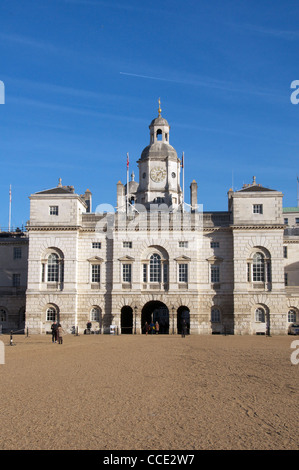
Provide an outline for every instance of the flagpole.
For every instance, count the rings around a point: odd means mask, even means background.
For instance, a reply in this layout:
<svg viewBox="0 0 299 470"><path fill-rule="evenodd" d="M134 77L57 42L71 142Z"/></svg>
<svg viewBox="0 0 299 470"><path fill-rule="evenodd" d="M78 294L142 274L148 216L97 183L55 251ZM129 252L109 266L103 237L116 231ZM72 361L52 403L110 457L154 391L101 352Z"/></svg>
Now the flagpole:
<svg viewBox="0 0 299 470"><path fill-rule="evenodd" d="M299 207L299 190L298 186L299 180L298 175L297 178L297 207Z"/></svg>
<svg viewBox="0 0 299 470"><path fill-rule="evenodd" d="M129 196L129 153L127 153L127 199L126 203L127 215L128 213Z"/></svg>
<svg viewBox="0 0 299 470"><path fill-rule="evenodd" d="M8 229L9 233L11 229L11 204L12 200L11 193L11 186L10 184L9 195L9 224Z"/></svg>
<svg viewBox="0 0 299 470"><path fill-rule="evenodd" d="M184 213L184 151L183 153L182 156L182 169L183 171L182 170L183 175L182 173L183 181L183 202L182 209Z"/></svg>

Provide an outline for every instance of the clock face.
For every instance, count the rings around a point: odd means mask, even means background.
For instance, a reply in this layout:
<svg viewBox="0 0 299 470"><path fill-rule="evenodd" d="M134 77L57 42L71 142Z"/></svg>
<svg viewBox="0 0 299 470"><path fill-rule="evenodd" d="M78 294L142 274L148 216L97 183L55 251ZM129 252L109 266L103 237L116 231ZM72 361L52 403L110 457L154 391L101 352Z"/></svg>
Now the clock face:
<svg viewBox="0 0 299 470"><path fill-rule="evenodd" d="M164 180L166 176L166 170L160 167L155 167L151 169L150 175L151 179L155 182L160 182Z"/></svg>

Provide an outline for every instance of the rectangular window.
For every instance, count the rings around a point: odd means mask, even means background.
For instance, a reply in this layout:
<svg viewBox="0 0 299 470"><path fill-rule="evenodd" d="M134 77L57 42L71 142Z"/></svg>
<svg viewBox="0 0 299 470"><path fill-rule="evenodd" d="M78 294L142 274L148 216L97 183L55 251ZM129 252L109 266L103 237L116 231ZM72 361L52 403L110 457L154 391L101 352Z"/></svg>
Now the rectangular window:
<svg viewBox="0 0 299 470"><path fill-rule="evenodd" d="M143 264L143 282L146 283L147 281L147 264Z"/></svg>
<svg viewBox="0 0 299 470"><path fill-rule="evenodd" d="M49 209L49 214L52 215L58 216L58 206L50 206Z"/></svg>
<svg viewBox="0 0 299 470"><path fill-rule="evenodd" d="M168 281L168 264L164 263L166 264L163 264L163 281L165 285Z"/></svg>
<svg viewBox="0 0 299 470"><path fill-rule="evenodd" d="M285 286L288 286L288 273L285 273L284 276Z"/></svg>
<svg viewBox="0 0 299 470"><path fill-rule="evenodd" d="M101 247L101 242L92 242L92 248L95 249L100 249Z"/></svg>
<svg viewBox="0 0 299 470"><path fill-rule="evenodd" d="M123 282L126 282L131 283L131 279L132 265L130 264L123 264L122 267Z"/></svg>
<svg viewBox="0 0 299 470"><path fill-rule="evenodd" d="M298 226L299 224L299 218L295 218L295 222Z"/></svg>
<svg viewBox="0 0 299 470"><path fill-rule="evenodd" d="M22 252L21 247L14 247L14 251L13 256L14 259L21 259L22 257Z"/></svg>
<svg viewBox="0 0 299 470"><path fill-rule="evenodd" d="M123 247L126 248L132 248L132 242L130 241L124 241L123 243Z"/></svg>
<svg viewBox="0 0 299 470"><path fill-rule="evenodd" d="M219 266L213 265L211 267L211 283L219 283L220 281L220 271Z"/></svg>
<svg viewBox="0 0 299 470"><path fill-rule="evenodd" d="M213 241L211 241L210 246L212 248L219 248L220 245L219 242Z"/></svg>
<svg viewBox="0 0 299 470"><path fill-rule="evenodd" d="M20 286L20 282L21 276L20 274L13 274L13 278L12 283L13 281L13 287L18 287Z"/></svg>
<svg viewBox="0 0 299 470"><path fill-rule="evenodd" d="M100 265L98 264L94 264L96 265L92 265L92 271L91 282L94 283L100 283Z"/></svg>
<svg viewBox="0 0 299 470"><path fill-rule="evenodd" d="M187 283L188 281L188 264L179 264L179 282L182 282Z"/></svg>
<svg viewBox="0 0 299 470"><path fill-rule="evenodd" d="M261 204L253 204L253 213L259 214L263 214L263 205Z"/></svg>
<svg viewBox="0 0 299 470"><path fill-rule="evenodd" d="M179 241L179 247L182 248L188 248L188 241Z"/></svg>
<svg viewBox="0 0 299 470"><path fill-rule="evenodd" d="M284 224L287 225L288 225L288 218L284 218Z"/></svg>
<svg viewBox="0 0 299 470"><path fill-rule="evenodd" d="M41 282L45 282L45 265L43 262L42 267L41 278Z"/></svg>
<svg viewBox="0 0 299 470"><path fill-rule="evenodd" d="M284 258L288 258L288 248L289 247L285 246L283 248L283 254Z"/></svg>

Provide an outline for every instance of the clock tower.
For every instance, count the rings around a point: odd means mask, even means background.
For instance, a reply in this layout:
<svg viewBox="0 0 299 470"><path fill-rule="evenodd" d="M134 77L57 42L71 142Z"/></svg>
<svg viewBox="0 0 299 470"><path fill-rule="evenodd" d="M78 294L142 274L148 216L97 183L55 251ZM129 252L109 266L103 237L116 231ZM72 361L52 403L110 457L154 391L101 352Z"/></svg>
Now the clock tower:
<svg viewBox="0 0 299 470"><path fill-rule="evenodd" d="M161 116L160 99L159 101L158 117L153 120L149 126L150 132L150 144L142 151L141 156L137 163L139 167L139 185L136 194L136 203L145 205L148 209L151 204L165 204L172 207L176 210L182 202L182 191L180 185L180 178L181 162L174 148L169 144L169 133L170 127L166 119Z"/></svg>

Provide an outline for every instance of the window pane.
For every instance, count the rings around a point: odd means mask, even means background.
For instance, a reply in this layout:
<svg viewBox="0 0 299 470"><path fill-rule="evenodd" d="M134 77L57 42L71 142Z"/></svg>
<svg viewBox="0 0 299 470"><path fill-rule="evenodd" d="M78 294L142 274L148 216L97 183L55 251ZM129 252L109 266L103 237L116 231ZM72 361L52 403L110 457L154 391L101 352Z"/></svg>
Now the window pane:
<svg viewBox="0 0 299 470"><path fill-rule="evenodd" d="M14 259L21 259L22 256L21 247L14 247Z"/></svg>
<svg viewBox="0 0 299 470"><path fill-rule="evenodd" d="M20 274L13 274L13 287L19 287L20 285Z"/></svg>
<svg viewBox="0 0 299 470"><path fill-rule="evenodd" d="M264 258L262 254L260 253L255 253L254 257L253 258L253 281L258 282L264 282L265 280L265 275Z"/></svg>
<svg viewBox="0 0 299 470"><path fill-rule="evenodd" d="M179 264L179 282L182 282L187 283L188 281L188 264Z"/></svg>
<svg viewBox="0 0 299 470"><path fill-rule="evenodd" d="M143 282L147 282L147 264L143 264Z"/></svg>
<svg viewBox="0 0 299 470"><path fill-rule="evenodd" d="M100 283L100 265L92 265L92 283Z"/></svg>
<svg viewBox="0 0 299 470"><path fill-rule="evenodd" d="M212 265L211 268L211 283L219 283L220 281L220 271L219 266Z"/></svg>
<svg viewBox="0 0 299 470"><path fill-rule="evenodd" d="M289 309L288 316L288 322L295 323L296 321L296 311L291 309L290 311Z"/></svg>
<svg viewBox="0 0 299 470"><path fill-rule="evenodd" d="M265 313L263 309L262 308L258 308L255 313L256 321L259 322L265 323Z"/></svg>
<svg viewBox="0 0 299 470"><path fill-rule="evenodd" d="M100 321L100 309L98 308L93 308L91 311L91 321Z"/></svg>
<svg viewBox="0 0 299 470"><path fill-rule="evenodd" d="M55 321L56 317L56 309L53 307L51 307L47 309L47 321Z"/></svg>
<svg viewBox="0 0 299 470"><path fill-rule="evenodd" d="M59 278L59 270L58 255L53 253L49 255L48 260L48 282L58 282Z"/></svg>
<svg viewBox="0 0 299 470"><path fill-rule="evenodd" d="M161 282L161 259L160 255L156 254L153 254L150 259L150 282Z"/></svg>
<svg viewBox="0 0 299 470"><path fill-rule="evenodd" d="M163 266L163 282L166 283L168 282L168 264L165 263Z"/></svg>
<svg viewBox="0 0 299 470"><path fill-rule="evenodd" d="M123 264L123 282L131 282L131 269L132 265L130 264Z"/></svg>
<svg viewBox="0 0 299 470"><path fill-rule="evenodd" d="M215 308L213 308L211 312L211 321L214 322L220 322L220 313L219 309Z"/></svg>

